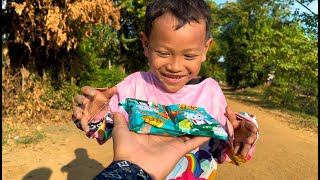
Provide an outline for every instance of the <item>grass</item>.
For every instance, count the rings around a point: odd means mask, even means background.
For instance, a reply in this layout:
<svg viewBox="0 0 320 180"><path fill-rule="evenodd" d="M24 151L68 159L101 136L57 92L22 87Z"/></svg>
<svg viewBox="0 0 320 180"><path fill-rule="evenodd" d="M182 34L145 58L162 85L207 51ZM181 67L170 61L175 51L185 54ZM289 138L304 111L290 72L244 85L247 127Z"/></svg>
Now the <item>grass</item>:
<svg viewBox="0 0 320 180"><path fill-rule="evenodd" d="M265 100L264 95L264 87L263 85L252 88L239 89L237 90L226 87L228 86L221 85L222 88L226 97L230 98L234 100L237 100L245 104L252 104L266 109L273 110L279 110L283 113L289 114L290 116L291 117L287 120L291 123L289 124L295 125L300 128L308 129L314 131L318 131L318 117L299 110L298 108L293 108L292 106L286 105L279 105L274 103L270 101Z"/></svg>
<svg viewBox="0 0 320 180"><path fill-rule="evenodd" d="M4 120L3 119L2 126L2 146L9 146L13 144L11 143L18 144L31 144L39 142L45 138L46 136L44 132L43 131L33 127L27 127L26 125L22 124L16 124L10 123Z"/></svg>
<svg viewBox="0 0 320 180"><path fill-rule="evenodd" d="M2 145L7 145L8 143L9 138L10 140L10 135L13 134L13 133L15 129L15 128L6 123L2 123Z"/></svg>
<svg viewBox="0 0 320 180"><path fill-rule="evenodd" d="M15 140L16 143L21 144L33 144L39 142L43 139L45 138L45 133L42 131L36 130L30 135L23 136Z"/></svg>

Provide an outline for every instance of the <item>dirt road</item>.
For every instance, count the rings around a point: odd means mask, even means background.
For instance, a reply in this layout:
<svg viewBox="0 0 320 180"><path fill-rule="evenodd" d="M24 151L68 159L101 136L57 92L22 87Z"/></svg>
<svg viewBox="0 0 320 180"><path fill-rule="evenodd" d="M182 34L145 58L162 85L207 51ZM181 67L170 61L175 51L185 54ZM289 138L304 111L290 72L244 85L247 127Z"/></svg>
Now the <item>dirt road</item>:
<svg viewBox="0 0 320 180"><path fill-rule="evenodd" d="M228 180L235 179L239 180L254 179L258 180L273 179L279 180L283 179L298 180L318 180L318 134L304 130L298 130L290 127L286 121L290 116L279 112L261 108L254 105L248 105L228 98L228 103L234 111L242 111L251 113L257 115L260 131L260 137L252 160L238 167L227 163L218 166L217 180ZM111 162L112 158L112 142L110 141L101 146L94 140L86 138L82 132L73 127L72 123L60 125L51 125L43 129L46 133L46 139L38 144L13 146L10 148L3 148L2 157L2 180L37 179L42 180L49 179L58 180L69 179L74 180L89 179L99 172Z"/></svg>

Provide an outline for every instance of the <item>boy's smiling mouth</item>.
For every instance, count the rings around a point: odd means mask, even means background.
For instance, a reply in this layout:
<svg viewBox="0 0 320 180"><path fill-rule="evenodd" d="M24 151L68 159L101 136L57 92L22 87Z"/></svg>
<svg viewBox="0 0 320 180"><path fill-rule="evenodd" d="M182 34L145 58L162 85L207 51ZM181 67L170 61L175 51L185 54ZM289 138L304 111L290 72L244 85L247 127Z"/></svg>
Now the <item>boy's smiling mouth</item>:
<svg viewBox="0 0 320 180"><path fill-rule="evenodd" d="M168 78L173 79L180 79L186 76L184 75L173 75L162 73L161 72L162 75Z"/></svg>

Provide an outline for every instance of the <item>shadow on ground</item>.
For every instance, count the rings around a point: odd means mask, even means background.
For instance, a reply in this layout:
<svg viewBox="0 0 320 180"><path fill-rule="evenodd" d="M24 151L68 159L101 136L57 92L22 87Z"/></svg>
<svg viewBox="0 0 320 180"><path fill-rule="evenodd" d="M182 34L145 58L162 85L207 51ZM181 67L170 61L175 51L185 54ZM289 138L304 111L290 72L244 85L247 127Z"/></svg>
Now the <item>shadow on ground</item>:
<svg viewBox="0 0 320 180"><path fill-rule="evenodd" d="M88 155L87 150L82 148L79 148L75 150L75 154L76 158L66 165L61 168L62 173L63 172L67 172L68 173L67 178L69 180L73 180L78 179L76 180L85 179L91 179L100 172L104 169L104 168L101 163L93 159L90 159Z"/></svg>
<svg viewBox="0 0 320 180"><path fill-rule="evenodd" d="M67 175L67 180L84 180L91 179L101 172L104 168L101 163L93 159L90 159L88 155L87 150L82 148L79 148L75 150L75 154L76 158L67 164L61 167L61 172L69 173ZM41 167L33 170L26 174L23 178L23 180L49 180L51 175L54 172L49 168L45 167Z"/></svg>
<svg viewBox="0 0 320 180"><path fill-rule="evenodd" d="M52 170L50 168L44 167L40 167L42 168L38 168L31 171L23 177L23 180L49 180L52 173Z"/></svg>

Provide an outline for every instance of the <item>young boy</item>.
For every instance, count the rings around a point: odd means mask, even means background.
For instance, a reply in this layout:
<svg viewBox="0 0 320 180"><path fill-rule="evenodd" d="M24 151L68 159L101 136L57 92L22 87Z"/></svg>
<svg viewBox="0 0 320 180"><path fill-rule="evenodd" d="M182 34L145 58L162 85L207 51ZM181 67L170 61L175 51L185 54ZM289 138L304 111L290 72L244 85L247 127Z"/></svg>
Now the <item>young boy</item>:
<svg viewBox="0 0 320 180"><path fill-rule="evenodd" d="M227 119L225 115L227 104L225 98L221 89L217 82L211 78L201 77L198 76L202 62L206 61L206 54L213 40L209 37L211 24L211 14L210 9L206 3L202 0L154 0L147 8L146 12L145 31L140 33L140 37L150 68L150 72L137 72L130 75L116 86L117 93L111 98L107 110L113 112L121 112L129 122L128 115L122 107L118 106L118 103L126 98L133 98L155 102L165 105L178 104L185 104L200 107L202 107L228 131L231 138L233 138L233 129L235 129L235 134L234 141L236 154L239 154L241 145L243 142L243 150L240 152L250 152L246 153L242 156L250 160L254 147L254 142L257 137L257 124L253 119L252 122L244 121L231 122ZM173 170L167 177L167 179L175 179L180 178L185 179L189 177L196 179L200 178L213 179L215 175L217 167L216 162L222 163L228 159L227 150L233 145L223 141L218 141L212 138L209 142L204 144L198 148L185 155L178 163ZM84 117L75 108L74 113L75 119L81 119L81 125L87 133L86 124L94 112L87 113ZM97 116L98 119L105 115L107 111L103 110ZM89 106L84 104L81 108L88 112ZM97 104L92 104L99 107Z"/></svg>

